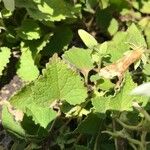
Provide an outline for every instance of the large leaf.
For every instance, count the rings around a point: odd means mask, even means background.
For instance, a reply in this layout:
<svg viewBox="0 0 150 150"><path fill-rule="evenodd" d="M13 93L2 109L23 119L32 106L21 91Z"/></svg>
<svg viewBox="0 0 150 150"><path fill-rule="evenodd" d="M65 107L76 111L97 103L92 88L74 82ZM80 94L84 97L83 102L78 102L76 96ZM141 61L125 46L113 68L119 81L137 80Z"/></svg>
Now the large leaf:
<svg viewBox="0 0 150 150"><path fill-rule="evenodd" d="M145 104L146 104L148 100L147 98L139 97L134 96L130 95L131 90L136 87L135 83L132 80L131 76L128 74L126 77L124 86L123 87L120 92L113 97L96 97L92 99L92 103L96 111L96 112L100 112L103 113L107 111L108 110L125 111L131 111L132 109L132 103L135 99L137 102L141 102Z"/></svg>
<svg viewBox="0 0 150 150"><path fill-rule="evenodd" d="M45 70L43 71L43 75L41 76L36 80L32 83L25 87L16 95L11 98L10 101L15 107L20 108L24 111L25 111L25 107L32 103L39 104L37 105L45 106L49 107L49 106L53 101L58 100L65 100L71 104L78 104L84 101L86 101L85 100L87 96L87 92L83 82L81 80L80 76L76 73L70 69L69 70L68 66L55 55L53 57L47 65Z"/></svg>
<svg viewBox="0 0 150 150"><path fill-rule="evenodd" d="M41 77L35 82L35 85L33 89L34 102L39 104L46 105L49 103L51 103L55 100L65 100L69 103L74 105L76 104L80 104L80 103L85 101L85 99L87 96L86 89L84 86L82 81L81 80L80 76L70 69L68 68L66 64L57 57L55 54L48 65L47 63L46 70L43 71L43 76L39 76Z"/></svg>
<svg viewBox="0 0 150 150"><path fill-rule="evenodd" d="M1 47L0 50L0 77L2 74L2 72L6 66L9 61L10 55L11 57L11 52L9 48L5 47Z"/></svg>

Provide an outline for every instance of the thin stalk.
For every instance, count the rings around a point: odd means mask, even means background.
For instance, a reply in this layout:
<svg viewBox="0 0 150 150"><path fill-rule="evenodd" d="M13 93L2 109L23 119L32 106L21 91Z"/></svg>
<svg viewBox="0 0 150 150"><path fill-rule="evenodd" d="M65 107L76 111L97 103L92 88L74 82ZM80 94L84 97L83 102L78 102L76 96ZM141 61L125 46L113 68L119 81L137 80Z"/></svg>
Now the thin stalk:
<svg viewBox="0 0 150 150"><path fill-rule="evenodd" d="M133 107L137 109L140 113L144 115L145 119L150 122L150 115L140 106L137 102L133 102Z"/></svg>
<svg viewBox="0 0 150 150"><path fill-rule="evenodd" d="M100 138L102 125L103 125L104 120L103 119L101 125L100 123L98 134L97 134L94 146L94 150L97 150L101 148L98 148L98 145L101 143L98 143Z"/></svg>
<svg viewBox="0 0 150 150"><path fill-rule="evenodd" d="M114 118L113 117L112 124L113 128L113 132L116 132L116 123ZM118 139L116 138L114 138L115 148L115 150L119 150L118 145Z"/></svg>
<svg viewBox="0 0 150 150"><path fill-rule="evenodd" d="M141 135L141 146L142 144L141 150L146 150L146 138L147 132L145 131L143 131Z"/></svg>
<svg viewBox="0 0 150 150"><path fill-rule="evenodd" d="M133 149L133 150L137 150L137 148L133 143L129 143L130 145Z"/></svg>
<svg viewBox="0 0 150 150"><path fill-rule="evenodd" d="M124 128L131 130L135 130L138 131L136 130L141 131L142 129L141 124L142 126L143 121L142 121L136 126L134 126L128 125L124 123L117 118L116 117L116 122L117 122Z"/></svg>
<svg viewBox="0 0 150 150"><path fill-rule="evenodd" d="M119 132L114 133L109 131L104 131L101 133L106 133L114 137L120 137L126 139L130 142L141 147L141 142L138 140L133 139L127 136L126 136L123 134Z"/></svg>

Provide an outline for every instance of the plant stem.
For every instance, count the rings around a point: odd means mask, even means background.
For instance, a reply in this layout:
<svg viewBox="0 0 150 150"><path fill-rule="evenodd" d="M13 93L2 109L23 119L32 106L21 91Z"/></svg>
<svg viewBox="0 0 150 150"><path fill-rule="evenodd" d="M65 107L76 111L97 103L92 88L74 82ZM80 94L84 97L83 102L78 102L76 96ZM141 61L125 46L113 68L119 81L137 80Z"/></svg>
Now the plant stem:
<svg viewBox="0 0 150 150"><path fill-rule="evenodd" d="M146 138L147 132L146 131L142 131L141 138L141 150L146 150Z"/></svg>
<svg viewBox="0 0 150 150"><path fill-rule="evenodd" d="M141 142L137 140L131 138L127 136L119 131L120 132L115 132L115 133L108 131L104 131L101 133L106 133L114 137L120 137L126 139L130 142L141 147Z"/></svg>
<svg viewBox="0 0 150 150"><path fill-rule="evenodd" d="M101 148L98 148L98 146L100 143L99 144L99 139L101 134L102 124L103 126L104 119L103 119L101 124L100 124L98 133L96 137L94 146L94 150L97 150Z"/></svg>
<svg viewBox="0 0 150 150"><path fill-rule="evenodd" d="M124 128L131 130L136 130L141 131L142 129L141 124L142 126L143 121L142 121L136 126L134 126L128 125L124 123L117 118L116 117L116 121Z"/></svg>
<svg viewBox="0 0 150 150"><path fill-rule="evenodd" d="M113 132L116 132L116 123L114 118L113 117L112 124L113 128ZM114 138L115 148L115 150L118 150L118 139L116 138Z"/></svg>

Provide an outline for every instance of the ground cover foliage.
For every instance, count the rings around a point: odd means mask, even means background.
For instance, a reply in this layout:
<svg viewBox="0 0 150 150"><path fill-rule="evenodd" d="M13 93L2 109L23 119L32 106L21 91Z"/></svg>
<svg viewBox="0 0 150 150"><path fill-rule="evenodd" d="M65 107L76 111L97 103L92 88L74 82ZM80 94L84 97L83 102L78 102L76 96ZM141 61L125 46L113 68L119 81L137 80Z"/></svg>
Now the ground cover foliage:
<svg viewBox="0 0 150 150"><path fill-rule="evenodd" d="M24 83L24 87L17 92L7 101L1 100L1 105L3 105L2 116L2 124L6 131L12 136L13 140L12 149L17 150L24 149L29 150L33 149L84 150L146 150L150 149L150 142L149 88L133 90L141 84L150 80L150 63L149 59L150 37L150 0L49 0L1 0L0 7L1 8L0 19L0 83L7 76L10 69L21 78ZM14 64L14 68L7 68L10 63Z"/></svg>

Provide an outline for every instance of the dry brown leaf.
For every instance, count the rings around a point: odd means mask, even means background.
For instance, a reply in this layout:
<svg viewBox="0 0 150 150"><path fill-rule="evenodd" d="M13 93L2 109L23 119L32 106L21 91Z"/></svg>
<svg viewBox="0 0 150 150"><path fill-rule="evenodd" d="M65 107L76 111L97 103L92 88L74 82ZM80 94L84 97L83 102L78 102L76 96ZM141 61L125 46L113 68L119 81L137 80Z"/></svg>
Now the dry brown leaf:
<svg viewBox="0 0 150 150"><path fill-rule="evenodd" d="M124 56L116 62L107 66L103 68L99 71L99 75L105 77L103 78L107 78L111 79L116 76L117 76L119 80L118 81L116 84L116 85L120 85L120 84L122 81L124 74L127 70L131 64L135 62L141 58L144 51L142 47L131 51L131 52Z"/></svg>

